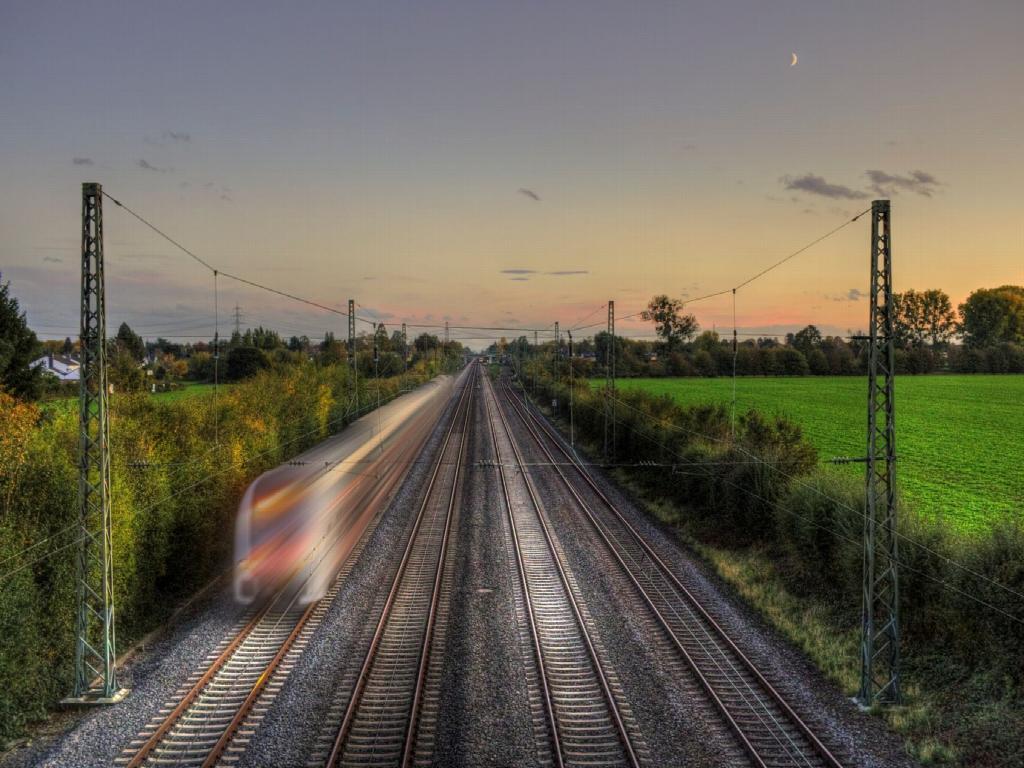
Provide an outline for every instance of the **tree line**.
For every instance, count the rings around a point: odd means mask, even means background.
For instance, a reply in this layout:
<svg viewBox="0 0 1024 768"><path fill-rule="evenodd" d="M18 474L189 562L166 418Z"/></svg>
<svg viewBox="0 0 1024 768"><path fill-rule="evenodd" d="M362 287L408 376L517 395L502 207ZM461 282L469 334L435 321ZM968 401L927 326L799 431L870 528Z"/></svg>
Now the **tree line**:
<svg viewBox="0 0 1024 768"><path fill-rule="evenodd" d="M321 366L351 365L347 341L337 339L333 332L326 332L320 341L304 335L285 338L276 331L261 326L233 332L228 338L190 343L177 342L160 337L153 341L146 341L124 321L107 343L108 379L116 391L129 392L158 387L169 388L185 382L238 381L249 378L263 370L278 370L311 361ZM60 382L32 363L48 354L78 357L80 343L71 339L40 341L30 327L8 283L0 282L0 389L24 400L36 400L45 395L77 393L78 382ZM407 343L399 329L389 333L384 323L377 323L373 332L362 332L355 339L356 372L362 377L395 376L422 362L435 363L442 367L453 367L466 353L461 343L455 341L443 342L436 334L422 333Z"/></svg>
<svg viewBox="0 0 1024 768"><path fill-rule="evenodd" d="M612 351L616 376L718 376L735 374L743 376L859 375L867 371L867 343L865 331L851 331L845 336L823 334L814 324L780 338L768 336L735 340L711 330L701 330L695 316L686 312L684 301L663 295L653 297L640 317L654 325L656 340L631 339L603 332L575 344L572 363L575 374L581 376L603 375ZM938 289L895 293L892 306L897 373L920 374L942 371L970 373L1024 373L1024 287L1008 285L992 289L976 289L955 311L948 295ZM524 357L543 355L565 362L569 357L565 339L556 352L553 340L534 348L524 335L509 342L503 339L490 346L489 352Z"/></svg>

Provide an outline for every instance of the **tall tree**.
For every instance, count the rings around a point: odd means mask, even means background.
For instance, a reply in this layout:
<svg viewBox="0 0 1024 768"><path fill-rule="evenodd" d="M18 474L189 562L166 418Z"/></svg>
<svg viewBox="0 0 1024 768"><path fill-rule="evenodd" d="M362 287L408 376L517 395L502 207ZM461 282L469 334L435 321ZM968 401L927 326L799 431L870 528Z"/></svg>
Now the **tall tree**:
<svg viewBox="0 0 1024 768"><path fill-rule="evenodd" d="M787 344L808 356L816 349L820 347L823 340L823 337L819 329L813 325L809 325L795 333L790 333L786 335Z"/></svg>
<svg viewBox="0 0 1024 768"><path fill-rule="evenodd" d="M122 350L128 354L137 361L141 361L144 359L146 350L144 341L139 335L134 332L126 322L122 322L114 339L115 344Z"/></svg>
<svg viewBox="0 0 1024 768"><path fill-rule="evenodd" d="M641 314L642 319L654 323L656 331L669 351L676 349L683 342L691 339L700 327L693 315L683 313L683 301L664 295L657 295L652 298L647 307Z"/></svg>
<svg viewBox="0 0 1024 768"><path fill-rule="evenodd" d="M385 324L382 322L377 324L374 334L374 344L380 353L382 353L390 350L390 337L387 331Z"/></svg>
<svg viewBox="0 0 1024 768"><path fill-rule="evenodd" d="M933 347L948 343L957 329L957 320L949 297L944 291L937 289L930 289L922 292L921 309L921 320L925 335L931 342Z"/></svg>
<svg viewBox="0 0 1024 768"><path fill-rule="evenodd" d="M922 347L928 342L933 346L948 343L956 329L956 318L948 295L937 289L931 289L919 292L912 289L893 296L894 314L894 326L897 345L904 348Z"/></svg>
<svg viewBox="0 0 1024 768"><path fill-rule="evenodd" d="M437 336L426 333L421 333L414 341L413 346L418 353L424 354L434 349L440 345L440 341Z"/></svg>
<svg viewBox="0 0 1024 768"><path fill-rule="evenodd" d="M38 397L41 386L42 370L30 366L41 347L37 337L27 324L25 313L21 311L18 301L9 294L9 283L0 283L0 387L20 398L31 399Z"/></svg>
<svg viewBox="0 0 1024 768"><path fill-rule="evenodd" d="M1024 287L1007 285L992 289L980 289L971 293L965 302L959 306L962 330L966 345L975 348L983 348L993 346L1002 342L1024 343Z"/></svg>

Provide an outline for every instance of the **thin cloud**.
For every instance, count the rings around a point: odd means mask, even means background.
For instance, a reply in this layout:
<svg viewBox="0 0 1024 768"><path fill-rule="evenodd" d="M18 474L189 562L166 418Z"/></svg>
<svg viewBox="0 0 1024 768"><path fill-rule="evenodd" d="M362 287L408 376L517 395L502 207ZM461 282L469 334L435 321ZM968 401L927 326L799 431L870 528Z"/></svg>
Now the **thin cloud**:
<svg viewBox="0 0 1024 768"><path fill-rule="evenodd" d="M142 139L147 145L158 147L163 147L169 144L182 144L191 142L192 138L190 133L183 131L164 130L159 137L146 136Z"/></svg>
<svg viewBox="0 0 1024 768"><path fill-rule="evenodd" d="M378 322L395 318L394 313L377 310L369 307L360 307L359 309L360 313L368 317L368 319L378 321Z"/></svg>
<svg viewBox="0 0 1024 768"><path fill-rule="evenodd" d="M500 274L519 275L525 275L536 274L537 270L516 268L512 268L510 269L506 269L500 270Z"/></svg>
<svg viewBox="0 0 1024 768"><path fill-rule="evenodd" d="M138 167L146 170L161 173L166 173L170 169L156 167L141 157L137 162Z"/></svg>
<svg viewBox="0 0 1024 768"><path fill-rule="evenodd" d="M44 256L42 261L48 263L62 263L63 259L53 256Z"/></svg>
<svg viewBox="0 0 1024 768"><path fill-rule="evenodd" d="M846 293L838 296L826 296L831 300L837 302L855 302L867 297L867 294L858 288L851 288L846 291Z"/></svg>
<svg viewBox="0 0 1024 768"><path fill-rule="evenodd" d="M525 277L513 277L509 279L512 281L521 281L526 282L524 281L529 281L529 278Z"/></svg>
<svg viewBox="0 0 1024 768"><path fill-rule="evenodd" d="M541 201L540 197L537 193L532 190L525 188L519 188L518 193L523 195L535 201Z"/></svg>
<svg viewBox="0 0 1024 768"><path fill-rule="evenodd" d="M798 191L834 199L861 199L868 197L866 193L841 184L830 183L823 177L808 173L802 176L795 177L786 175L780 179L786 190Z"/></svg>
<svg viewBox="0 0 1024 768"><path fill-rule="evenodd" d="M558 271L551 271L544 273L548 275L561 276L582 275L589 274L589 270L562 270Z"/></svg>
<svg viewBox="0 0 1024 768"><path fill-rule="evenodd" d="M871 190L881 195L894 195L902 191L908 191L930 198L941 184L932 174L919 170L912 171L907 175L891 174L878 170L868 170L865 174L871 183Z"/></svg>
<svg viewBox="0 0 1024 768"><path fill-rule="evenodd" d="M845 185L828 182L825 178L809 173L802 176L783 176L780 180L786 190L802 192L835 200L858 200L866 198L871 194L883 196L891 196L904 192L911 192L926 197L931 197L942 185L933 174L920 170L911 171L906 175L894 174L879 170L867 170L865 175L869 182L867 190L856 189ZM793 202L799 202L798 198L792 198Z"/></svg>
<svg viewBox="0 0 1024 768"><path fill-rule="evenodd" d="M77 166L93 166L94 162L91 158L85 157L75 157L72 159L72 163Z"/></svg>

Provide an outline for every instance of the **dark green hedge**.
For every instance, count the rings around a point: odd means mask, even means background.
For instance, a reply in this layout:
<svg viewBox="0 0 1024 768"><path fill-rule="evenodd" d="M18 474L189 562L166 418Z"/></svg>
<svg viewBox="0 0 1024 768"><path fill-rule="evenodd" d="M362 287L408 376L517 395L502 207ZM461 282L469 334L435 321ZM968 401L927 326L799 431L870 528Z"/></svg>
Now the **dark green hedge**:
<svg viewBox="0 0 1024 768"><path fill-rule="evenodd" d="M671 501L691 535L708 544L738 549L754 545L769 552L791 592L825 604L841 629L857 628L860 622L864 483L853 476L818 466L815 451L794 424L751 411L737 416L734 435L727 408L712 405L683 407L668 398L633 390L616 392L614 408L614 456L627 463L624 476L651 499ZM908 677L937 700L948 700L947 721L938 727L957 743L964 765L1004 765L1008 754L1024 755L1024 624L1024 531L1019 520L997 520L983 533L963 534L938 521L923 519L903 504L899 516L903 650ZM604 444L604 393L583 384L572 391L576 438L597 448ZM547 404L557 397L563 421L568 417L569 387L542 375L537 378L538 401ZM672 465L672 469L628 466L645 461Z"/></svg>
<svg viewBox="0 0 1024 768"><path fill-rule="evenodd" d="M121 649L159 623L176 605L228 565L234 517L242 491L253 478L342 428L355 417L350 406L349 381L345 367L307 364L270 372L221 390L215 404L211 391L167 401L144 394L113 396L111 404L113 547L118 642ZM77 511L77 411L68 407L42 411L0 393L0 681L0 744L18 734L70 690L73 627L74 527ZM380 380L382 402L434 373L422 366L404 376ZM375 382L361 379L361 403L376 403Z"/></svg>

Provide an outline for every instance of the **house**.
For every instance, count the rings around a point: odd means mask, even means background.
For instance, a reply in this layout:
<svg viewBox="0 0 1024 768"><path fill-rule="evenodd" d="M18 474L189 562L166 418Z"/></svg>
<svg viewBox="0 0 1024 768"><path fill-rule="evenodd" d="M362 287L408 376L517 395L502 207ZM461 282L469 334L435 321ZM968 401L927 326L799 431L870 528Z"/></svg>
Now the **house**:
<svg viewBox="0 0 1024 768"><path fill-rule="evenodd" d="M62 355L48 354L32 362L30 367L43 369L44 375L50 375L61 381L79 381L79 373L80 363L75 357L68 355Z"/></svg>

